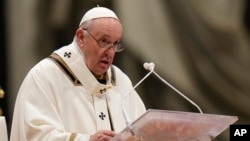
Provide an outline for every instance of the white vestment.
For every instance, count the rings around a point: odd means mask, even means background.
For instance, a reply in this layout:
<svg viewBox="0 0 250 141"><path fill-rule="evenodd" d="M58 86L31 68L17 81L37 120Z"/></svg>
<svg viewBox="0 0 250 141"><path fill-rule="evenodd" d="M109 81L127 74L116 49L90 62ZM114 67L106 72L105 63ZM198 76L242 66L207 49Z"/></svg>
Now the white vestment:
<svg viewBox="0 0 250 141"><path fill-rule="evenodd" d="M99 83L86 66L86 65L80 51L75 42L57 50L49 57L43 60L31 69L22 84L18 93L13 118L11 133L11 141L67 141L89 141L89 137L98 130L106 129L109 130L113 129L117 133L126 127L121 108L123 102L130 119L134 120L145 112L145 107L142 101L136 92L134 91L124 99L121 97L132 89L132 84L129 78L121 70L114 66L110 67L107 73L107 81L106 85Z"/></svg>

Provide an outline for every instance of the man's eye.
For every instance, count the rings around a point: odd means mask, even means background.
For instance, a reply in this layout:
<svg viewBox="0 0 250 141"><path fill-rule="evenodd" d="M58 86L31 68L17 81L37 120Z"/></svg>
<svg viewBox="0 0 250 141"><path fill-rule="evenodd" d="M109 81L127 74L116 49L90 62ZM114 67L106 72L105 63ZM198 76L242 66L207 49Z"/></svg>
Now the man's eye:
<svg viewBox="0 0 250 141"><path fill-rule="evenodd" d="M110 43L105 39L100 39L99 41L102 43L106 44Z"/></svg>
<svg viewBox="0 0 250 141"><path fill-rule="evenodd" d="M105 39L100 39L99 41L100 45L104 47L108 45L109 43L110 45L109 41L108 41Z"/></svg>

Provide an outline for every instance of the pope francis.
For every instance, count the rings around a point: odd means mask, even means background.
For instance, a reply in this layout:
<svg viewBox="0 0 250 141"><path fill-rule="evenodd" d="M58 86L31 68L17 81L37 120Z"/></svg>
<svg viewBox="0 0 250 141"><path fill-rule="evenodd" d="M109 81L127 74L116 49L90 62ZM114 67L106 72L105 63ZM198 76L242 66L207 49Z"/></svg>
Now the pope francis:
<svg viewBox="0 0 250 141"><path fill-rule="evenodd" d="M48 57L42 60L31 69L25 78L19 90L15 106L12 124L10 140L13 141L108 141L120 131L126 127L125 120L122 113L123 106L133 121L146 111L145 107L140 97L135 91L131 92L127 97L123 98L124 95L133 88L131 81L121 70L112 64L116 52L122 51L124 47L121 43L122 27L118 18L112 10L104 7L95 7L86 12L80 21L79 28L77 29L72 43L62 47L55 51Z"/></svg>

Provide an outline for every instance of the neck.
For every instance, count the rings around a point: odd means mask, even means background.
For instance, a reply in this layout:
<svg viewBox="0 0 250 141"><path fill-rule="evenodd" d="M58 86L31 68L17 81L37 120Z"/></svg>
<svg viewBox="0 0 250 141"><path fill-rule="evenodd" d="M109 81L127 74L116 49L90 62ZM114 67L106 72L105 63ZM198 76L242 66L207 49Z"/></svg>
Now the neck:
<svg viewBox="0 0 250 141"><path fill-rule="evenodd" d="M105 73L101 75L95 75L96 78L100 80L106 79L106 73Z"/></svg>
<svg viewBox="0 0 250 141"><path fill-rule="evenodd" d="M106 73L105 73L101 75L94 75L99 82L103 84L106 84Z"/></svg>

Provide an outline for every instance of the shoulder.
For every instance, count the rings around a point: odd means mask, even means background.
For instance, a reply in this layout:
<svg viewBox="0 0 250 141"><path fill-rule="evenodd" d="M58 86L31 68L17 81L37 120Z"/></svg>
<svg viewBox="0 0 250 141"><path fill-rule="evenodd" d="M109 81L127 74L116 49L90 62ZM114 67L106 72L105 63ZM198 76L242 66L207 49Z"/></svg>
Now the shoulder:
<svg viewBox="0 0 250 141"><path fill-rule="evenodd" d="M126 74L118 67L114 65L112 65L111 67L111 71L113 69L114 72L117 77L122 77L128 79L130 78L126 75L128 74Z"/></svg>
<svg viewBox="0 0 250 141"><path fill-rule="evenodd" d="M127 75L127 74L122 71L121 69L114 65L112 65L111 70L112 71L113 71L112 75L114 75L115 79L117 84L120 85L128 84L129 86L132 85L131 80Z"/></svg>
<svg viewBox="0 0 250 141"><path fill-rule="evenodd" d="M26 77L31 78L35 80L40 80L40 79L45 81L48 80L56 80L52 78L60 77L63 73L58 65L52 60L48 58L45 58L39 62L31 68Z"/></svg>
<svg viewBox="0 0 250 141"><path fill-rule="evenodd" d="M59 69L57 65L54 61L49 58L45 58L39 62L35 65L33 67L30 71L32 73L37 72L41 72L46 73L46 71L55 70Z"/></svg>

